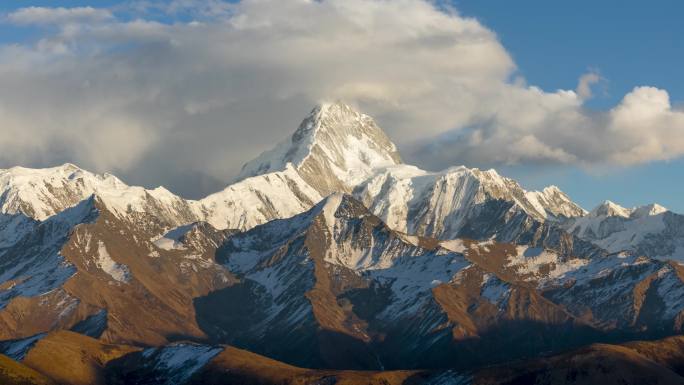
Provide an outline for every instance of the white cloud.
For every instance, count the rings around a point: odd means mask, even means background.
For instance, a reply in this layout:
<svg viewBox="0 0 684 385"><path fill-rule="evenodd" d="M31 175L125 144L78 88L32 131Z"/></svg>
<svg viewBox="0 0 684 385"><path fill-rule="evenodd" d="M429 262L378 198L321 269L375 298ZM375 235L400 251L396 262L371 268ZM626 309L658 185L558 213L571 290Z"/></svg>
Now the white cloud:
<svg viewBox="0 0 684 385"><path fill-rule="evenodd" d="M618 138L625 143L619 151L615 151L610 154L610 161L621 164L635 164L651 160L668 160L681 156L684 152L684 112L673 110L670 104L669 96L666 91L652 87L638 87L625 96L620 104L609 112L610 122L607 130L609 135Z"/></svg>
<svg viewBox="0 0 684 385"><path fill-rule="evenodd" d="M594 72L590 72L583 75L579 78L578 84L576 92L581 99L590 99L593 95L591 86L597 83L601 80L600 74Z"/></svg>
<svg viewBox="0 0 684 385"><path fill-rule="evenodd" d="M109 10L90 7L59 8L37 7L28 7L22 8L7 15L7 20L13 23L22 25L39 24L63 24L76 22L97 21L110 20L113 16Z"/></svg>
<svg viewBox="0 0 684 385"><path fill-rule="evenodd" d="M591 112L584 109L579 95L571 91L559 91L555 93L546 93L536 89L513 88L503 99L490 105L494 110L489 120L482 120L463 130L454 130L455 134L433 144L417 146L414 155L436 169L450 162L474 163L487 165L508 164L572 164L588 167L617 165L626 166L661 160L670 160L684 155L684 112L672 109L667 91L651 87L635 87L616 107L604 112Z"/></svg>
<svg viewBox="0 0 684 385"><path fill-rule="evenodd" d="M343 98L375 116L412 159L435 169L455 164L631 164L679 157L684 151L677 138L684 138L682 113L671 108L666 91L637 87L609 112L588 112L583 105L600 76L592 72L579 78L577 90L546 92L515 77L515 63L493 33L475 20L436 8L431 2L420 0L245 0L237 4L215 1L178 0L170 3L133 3L148 18L116 19L109 10L86 8L27 8L7 16L16 23L50 23L62 26L54 32L46 32L36 44L0 47L0 166L16 163L40 165L69 160L100 171L113 171L136 183L165 184L176 191L193 192L193 186L177 176L203 170L209 180L227 180L246 160L291 133L316 101ZM165 24L158 22L153 12L164 12L173 21ZM172 18L179 13L193 16L194 22L181 22Z"/></svg>

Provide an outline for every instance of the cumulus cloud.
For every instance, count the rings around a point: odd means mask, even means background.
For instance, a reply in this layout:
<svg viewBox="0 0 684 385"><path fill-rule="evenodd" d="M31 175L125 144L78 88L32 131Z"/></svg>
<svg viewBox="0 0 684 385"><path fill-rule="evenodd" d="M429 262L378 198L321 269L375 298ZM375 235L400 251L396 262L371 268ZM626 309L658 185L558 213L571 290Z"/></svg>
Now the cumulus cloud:
<svg viewBox="0 0 684 385"><path fill-rule="evenodd" d="M610 153L610 161L622 164L635 164L650 160L668 160L684 154L684 112L673 110L667 92L653 87L637 87L623 98L622 102L609 113L609 125L607 131L608 137L619 138L624 144L621 149Z"/></svg>
<svg viewBox="0 0 684 385"><path fill-rule="evenodd" d="M582 97L571 91L561 91L551 94L533 88L512 90L517 96L507 98L508 105L499 107L492 118L462 129L447 132L438 140L431 138L429 142L413 147L413 155L432 168L439 168L450 162L489 165L551 164L568 165L578 165L586 168L611 165L628 166L647 162L673 159L684 155L684 112L672 108L667 91L651 87L636 87L622 99L618 105L608 111L587 111L582 106Z"/></svg>
<svg viewBox="0 0 684 385"><path fill-rule="evenodd" d="M529 164L631 164L678 157L684 150L672 137L683 137L682 112L672 109L666 91L638 87L610 111L590 112L583 106L599 76L592 72L579 78L577 90L544 91L517 78L515 64L494 33L476 21L422 0L245 0L237 2L178 0L171 2L138 2L125 11L94 9L21 9L7 16L15 23L50 23L61 26L30 44L1 46L0 51L0 165L23 164L40 166L69 160L95 170L116 172L132 183L163 184L180 193L196 196L217 188L238 171L242 163L291 133L316 101L340 99L356 105L379 121L410 159L432 169L463 163L468 165ZM137 18L117 13L137 11ZM88 11L101 17L85 17Z"/></svg>

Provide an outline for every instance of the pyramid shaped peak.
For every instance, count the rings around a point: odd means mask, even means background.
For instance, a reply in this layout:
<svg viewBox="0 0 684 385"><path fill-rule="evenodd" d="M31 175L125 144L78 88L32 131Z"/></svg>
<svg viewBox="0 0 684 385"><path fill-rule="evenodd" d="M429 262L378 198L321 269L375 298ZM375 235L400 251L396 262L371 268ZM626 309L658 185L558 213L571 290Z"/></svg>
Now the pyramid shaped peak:
<svg viewBox="0 0 684 385"><path fill-rule="evenodd" d="M302 122L290 139L292 143L301 142L307 140L314 142L319 141L324 139L325 134L339 137L338 140L350 135L360 137L365 134L370 138L387 146L390 151L396 153L396 147L387 136L383 130L378 126L372 117L363 113L358 109L346 103L339 101L334 102L322 102L316 105L310 113ZM396 157L398 162L400 162L399 157L397 152Z"/></svg>
<svg viewBox="0 0 684 385"><path fill-rule="evenodd" d="M360 114L360 113L356 108L352 107L352 105L340 100L334 101L327 101L319 102L314 109L319 110L324 113L347 112L352 112Z"/></svg>
<svg viewBox="0 0 684 385"><path fill-rule="evenodd" d="M357 119L361 118L372 119L371 117L363 113L356 107L341 101L337 101L333 102L321 102L312 110L312 114L319 118L334 117L350 119Z"/></svg>
<svg viewBox="0 0 684 385"><path fill-rule="evenodd" d="M292 169L297 173L324 197L338 191L350 192L355 185L366 179L378 169L400 164L401 160L397 148L372 118L341 102L319 103L302 122L292 136L281 142L272 149L263 153L255 159L245 164L236 181L259 175Z"/></svg>
<svg viewBox="0 0 684 385"><path fill-rule="evenodd" d="M629 217L632 211L623 207L609 200L606 200L591 211L589 215L594 217L603 216L610 216Z"/></svg>
<svg viewBox="0 0 684 385"><path fill-rule="evenodd" d="M348 123L364 118L372 120L370 117L361 113L349 105L338 101L336 102L320 102L311 110L309 114L300 124L290 139L293 144L307 140L314 140L317 133L322 129L336 129L340 124L329 124L333 122L342 123Z"/></svg>

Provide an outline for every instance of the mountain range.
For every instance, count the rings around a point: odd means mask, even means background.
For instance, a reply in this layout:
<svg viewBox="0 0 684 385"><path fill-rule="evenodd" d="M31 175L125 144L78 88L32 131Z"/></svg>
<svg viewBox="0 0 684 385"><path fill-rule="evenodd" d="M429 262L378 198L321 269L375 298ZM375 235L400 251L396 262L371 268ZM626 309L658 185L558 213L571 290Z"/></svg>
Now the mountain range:
<svg viewBox="0 0 684 385"><path fill-rule="evenodd" d="M199 200L184 199L161 187L152 190L128 185L113 175L92 173L70 164L45 169L13 168L0 170L0 353L0 378L6 383L121 384L292 383L447 384L588 383L617 379L618 383L684 383L684 343L679 339L684 325L684 216L654 204L628 209L608 201L587 212L556 186L533 192L494 171L457 166L436 173L403 163L397 147L370 117L341 102L317 105L291 136L244 165L238 176L223 190Z"/></svg>

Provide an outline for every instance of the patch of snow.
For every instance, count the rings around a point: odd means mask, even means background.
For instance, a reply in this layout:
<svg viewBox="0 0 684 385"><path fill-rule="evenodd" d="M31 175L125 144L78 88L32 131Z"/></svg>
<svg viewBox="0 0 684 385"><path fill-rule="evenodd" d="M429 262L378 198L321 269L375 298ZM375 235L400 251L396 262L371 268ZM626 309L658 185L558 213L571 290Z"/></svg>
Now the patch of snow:
<svg viewBox="0 0 684 385"><path fill-rule="evenodd" d="M415 314L424 304L428 297L427 293L434 287L437 282L449 282L462 270L471 265L461 254L433 251L427 251L423 249L416 249L407 254L393 259L391 265L386 267L366 270L373 278L381 282L391 282L391 287L395 298L391 305L386 308L379 317L391 319L396 316Z"/></svg>
<svg viewBox="0 0 684 385"><path fill-rule="evenodd" d="M153 241L154 244L161 249L169 251L172 250L185 250L185 248L182 243L179 242L175 240L163 237L160 237Z"/></svg>
<svg viewBox="0 0 684 385"><path fill-rule="evenodd" d="M516 246L516 254L507 256L507 266L514 268L519 275L528 276L526 280L536 280L545 281L552 280L563 277L566 273L574 271L588 264L589 260L578 258L570 258L566 260L561 260L557 253L540 248L525 246ZM541 274L541 269L544 269L545 274Z"/></svg>
<svg viewBox="0 0 684 385"><path fill-rule="evenodd" d="M187 224L172 229L161 236L153 238L151 242L161 249L169 251L172 250L186 250L186 247L179 240L193 228L193 224Z"/></svg>
<svg viewBox="0 0 684 385"><path fill-rule="evenodd" d="M335 214L339 207L345 194L340 193L336 193L331 195L327 197L322 208L323 217L324 217L326 224L330 230L330 234L334 234L334 228L336 221Z"/></svg>
<svg viewBox="0 0 684 385"><path fill-rule="evenodd" d="M439 244L443 247L454 252L461 253L461 254L465 253L468 249L464 243L462 239L455 239L453 240L443 241Z"/></svg>
<svg viewBox="0 0 684 385"><path fill-rule="evenodd" d="M107 274L113 279L118 282L125 283L129 282L130 278L130 272L128 267L124 264L118 263L112 260L103 242L98 240L97 258L95 261L96 266Z"/></svg>
<svg viewBox="0 0 684 385"><path fill-rule="evenodd" d="M180 343L160 348L153 348L147 349L142 352L142 356L146 359L151 361L151 365L161 385L172 385L181 384L188 380L197 371L205 365L218 354L224 350L221 347Z"/></svg>
<svg viewBox="0 0 684 385"><path fill-rule="evenodd" d="M437 374L432 377L427 379L424 383L426 385L470 385L473 383L473 379L471 375L464 374L460 374L452 370L450 370Z"/></svg>
<svg viewBox="0 0 684 385"><path fill-rule="evenodd" d="M507 300L510 295L511 289L509 284L500 280L491 274L485 274L482 281L480 295L494 305L501 306L504 301Z"/></svg>

